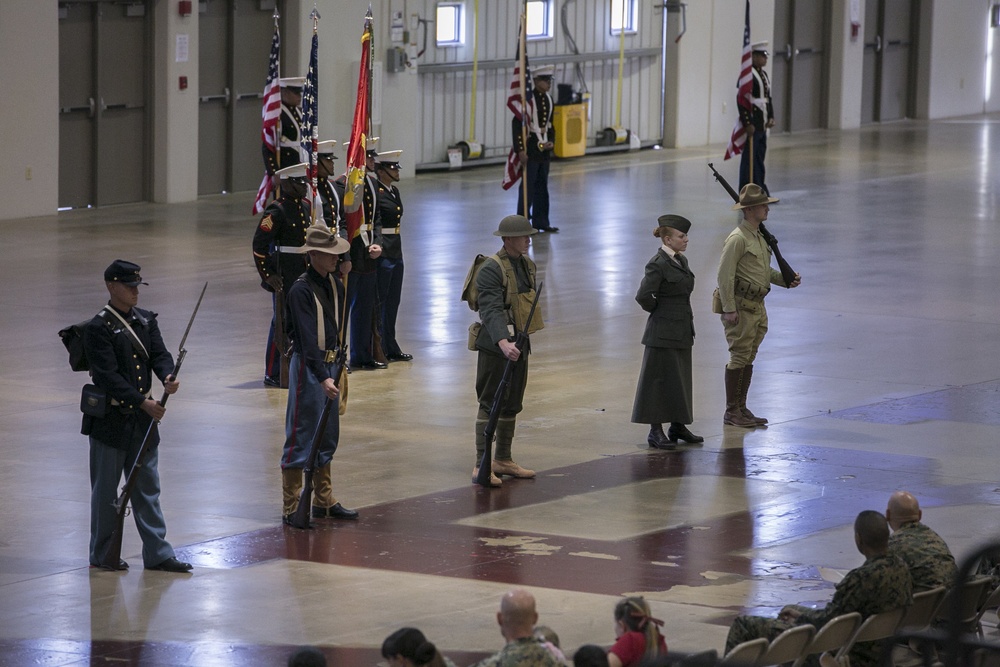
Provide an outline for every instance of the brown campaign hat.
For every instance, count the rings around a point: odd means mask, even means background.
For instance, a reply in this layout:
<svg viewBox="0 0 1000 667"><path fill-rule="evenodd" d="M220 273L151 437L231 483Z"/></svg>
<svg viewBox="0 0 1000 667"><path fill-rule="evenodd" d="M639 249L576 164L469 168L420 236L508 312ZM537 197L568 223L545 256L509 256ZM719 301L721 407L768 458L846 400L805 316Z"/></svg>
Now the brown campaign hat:
<svg viewBox="0 0 1000 667"><path fill-rule="evenodd" d="M741 189L739 196L739 201L732 208L732 210L739 210L758 205L775 203L779 201L777 198L772 198L767 195L760 186L754 183L749 183Z"/></svg>
<svg viewBox="0 0 1000 667"><path fill-rule="evenodd" d="M316 224L307 228L305 235L305 245L296 247L280 246L280 252L299 254L304 254L310 251L317 251L336 255L340 255L350 251L350 243L332 232L329 228L322 224Z"/></svg>

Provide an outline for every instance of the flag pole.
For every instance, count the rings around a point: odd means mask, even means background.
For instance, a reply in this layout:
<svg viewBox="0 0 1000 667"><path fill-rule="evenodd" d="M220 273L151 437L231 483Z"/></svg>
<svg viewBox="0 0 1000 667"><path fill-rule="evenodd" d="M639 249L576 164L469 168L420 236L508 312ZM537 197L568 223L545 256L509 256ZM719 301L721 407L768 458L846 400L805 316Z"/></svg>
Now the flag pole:
<svg viewBox="0 0 1000 667"><path fill-rule="evenodd" d="M317 221L317 208L316 204L318 187L317 176L317 157L318 127L318 86L314 84L312 93L316 98L314 102L314 116L311 130L309 160L311 219L311 224L315 225ZM318 33L318 22L321 17L315 4L310 16L313 21L313 38L318 50L318 45L316 41ZM315 76L318 80L318 73L312 72ZM309 64L312 66L312 56Z"/></svg>
<svg viewBox="0 0 1000 667"><path fill-rule="evenodd" d="M525 159L521 167L522 192L524 205L523 212L525 218L529 218L529 211L530 203L528 199L527 170L528 157L527 128L530 119L526 96L526 0L522 5L519 20L519 70L522 118L521 129L521 143L525 152Z"/></svg>
<svg viewBox="0 0 1000 667"><path fill-rule="evenodd" d="M281 132L281 117L279 112L278 121L273 128L275 152L275 163L279 171L282 167L281 162L281 148L280 144ZM277 201L280 197L281 191L279 178L274 178L273 189L272 187L274 201ZM279 20L280 16L276 3L273 15L274 27L276 33L280 36ZM279 98L281 94L281 87L280 54L279 56L277 70L277 77L279 88Z"/></svg>

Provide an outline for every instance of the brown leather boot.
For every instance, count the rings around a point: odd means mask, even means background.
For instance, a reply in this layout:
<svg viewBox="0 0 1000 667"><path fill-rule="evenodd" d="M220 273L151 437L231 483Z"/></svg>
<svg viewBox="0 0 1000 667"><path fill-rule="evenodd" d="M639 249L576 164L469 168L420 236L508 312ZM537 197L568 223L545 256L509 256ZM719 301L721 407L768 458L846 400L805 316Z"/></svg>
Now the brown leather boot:
<svg viewBox="0 0 1000 667"><path fill-rule="evenodd" d="M302 468L288 468L282 470L282 482L283 504L282 515L285 520L296 512L302 487Z"/></svg>
<svg viewBox="0 0 1000 667"><path fill-rule="evenodd" d="M740 408L744 416L754 421L758 425L766 425L769 421L765 418L756 416L746 407L746 399L749 387L751 383L753 368L752 364L744 367L740 398Z"/></svg>
<svg viewBox="0 0 1000 667"><path fill-rule="evenodd" d="M723 420L724 424L747 428L757 427L757 423L744 415L740 407L740 398L742 387L742 377L744 368L730 369L726 367L725 374L726 402L726 409Z"/></svg>

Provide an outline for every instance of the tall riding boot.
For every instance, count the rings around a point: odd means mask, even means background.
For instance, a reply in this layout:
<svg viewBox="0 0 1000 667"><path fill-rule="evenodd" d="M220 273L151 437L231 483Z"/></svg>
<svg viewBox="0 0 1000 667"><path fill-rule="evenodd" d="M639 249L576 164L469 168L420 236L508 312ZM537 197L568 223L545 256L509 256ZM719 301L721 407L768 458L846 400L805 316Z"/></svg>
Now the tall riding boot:
<svg viewBox="0 0 1000 667"><path fill-rule="evenodd" d="M313 489L312 512L313 516L318 518L327 516L327 510L336 504L336 500L332 494L332 480L331 463L327 463L326 465L315 470L313 478Z"/></svg>
<svg viewBox="0 0 1000 667"><path fill-rule="evenodd" d="M302 468L287 468L282 470L282 481L283 503L282 515L285 523L287 523L290 516L294 514L297 508L302 486Z"/></svg>
<svg viewBox="0 0 1000 667"><path fill-rule="evenodd" d="M768 422L767 418L757 417L746 407L746 399L751 382L753 370L752 364L744 367L744 372L740 400L740 407L744 416L754 421L758 425L766 425Z"/></svg>
<svg viewBox="0 0 1000 667"><path fill-rule="evenodd" d="M484 435L484 431L488 421L488 415L484 415L484 411L480 409L475 425L476 460L472 474L472 481L476 484L481 462L486 449L491 443L488 443ZM494 487L498 487L502 485L501 479L493 472L491 467L491 473L488 486Z"/></svg>
<svg viewBox="0 0 1000 667"><path fill-rule="evenodd" d="M672 450L676 449L676 444L668 439L662 428L662 424L651 424L649 433L647 437L647 442L650 447L665 450Z"/></svg>
<svg viewBox="0 0 1000 667"><path fill-rule="evenodd" d="M735 369L726 368L725 373L726 403L726 410L724 414L724 424L747 428L756 428L757 423L744 415L740 407L740 399L742 388L743 367Z"/></svg>
<svg viewBox="0 0 1000 667"><path fill-rule="evenodd" d="M516 423L516 417L504 418L498 419L496 449L494 454L493 471L498 475L507 475L512 477L529 479L535 477L535 471L521 467L512 460L511 449Z"/></svg>

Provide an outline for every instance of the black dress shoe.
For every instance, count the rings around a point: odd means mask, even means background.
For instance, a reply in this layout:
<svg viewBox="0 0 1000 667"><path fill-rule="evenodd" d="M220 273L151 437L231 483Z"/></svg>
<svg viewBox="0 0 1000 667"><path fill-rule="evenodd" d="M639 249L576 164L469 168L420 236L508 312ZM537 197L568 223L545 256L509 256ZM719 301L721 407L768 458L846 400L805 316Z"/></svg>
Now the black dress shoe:
<svg viewBox="0 0 1000 667"><path fill-rule="evenodd" d="M411 355L406 353L400 352L399 354L389 355L387 357L389 361L411 361L414 357Z"/></svg>
<svg viewBox="0 0 1000 667"><path fill-rule="evenodd" d="M123 559L119 559L118 566L117 568L103 568L102 566L98 565L91 564L90 567L92 568L105 569L109 571L123 571L129 569L129 564Z"/></svg>
<svg viewBox="0 0 1000 667"><path fill-rule="evenodd" d="M265 375L263 380L264 386L275 387L280 387L280 381L268 375Z"/></svg>
<svg viewBox="0 0 1000 667"><path fill-rule="evenodd" d="M341 503L338 502L333 506L326 509L327 515L330 518L351 520L355 520L359 518L359 512L355 510L343 507Z"/></svg>
<svg viewBox="0 0 1000 667"><path fill-rule="evenodd" d="M179 561L174 556L153 567L148 567L145 569L150 570L163 571L175 573L186 573L191 571L193 567L190 563Z"/></svg>
<svg viewBox="0 0 1000 667"><path fill-rule="evenodd" d="M673 424L668 428L667 437L670 442L683 441L688 444L700 444L704 442L704 438L693 434L684 424Z"/></svg>
<svg viewBox="0 0 1000 667"><path fill-rule="evenodd" d="M551 226L546 228L543 230L547 233L558 233L560 228Z"/></svg>
<svg viewBox="0 0 1000 667"><path fill-rule="evenodd" d="M365 362L357 364L352 364L350 368L353 370L375 370L384 369L389 366L385 363L375 361Z"/></svg>
<svg viewBox="0 0 1000 667"><path fill-rule="evenodd" d="M650 447L666 450L672 450L676 449L676 444L668 439L661 429L657 429L655 430L651 430L647 438L647 442Z"/></svg>

